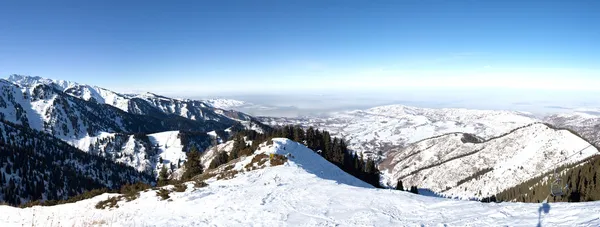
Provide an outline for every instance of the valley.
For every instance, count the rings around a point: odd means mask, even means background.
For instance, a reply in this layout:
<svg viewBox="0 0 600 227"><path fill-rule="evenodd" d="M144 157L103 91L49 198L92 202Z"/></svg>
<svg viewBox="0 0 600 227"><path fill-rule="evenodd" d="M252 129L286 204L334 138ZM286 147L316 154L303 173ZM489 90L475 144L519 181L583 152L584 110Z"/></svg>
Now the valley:
<svg viewBox="0 0 600 227"><path fill-rule="evenodd" d="M62 205L17 210L7 207L0 207L21 216L37 210L39 217L73 206L80 206L79 210L88 210L124 185L139 182L155 186L150 191L142 192L131 201L120 201L118 207L101 212L107 215L126 215L126 220L107 220L107 216L74 218L71 224L111 223L119 225L129 225L135 222L147 223L140 206L196 206L200 203L211 203L223 209L241 209L214 201L237 200L266 192L290 191L287 187L315 190L334 190L343 192L342 196L328 198L329 204L347 204L348 197L360 197L363 204L369 199L380 204L397 203L422 204L417 207L394 205L392 210L383 207L363 213L357 207L373 205L342 205L358 215L353 220L340 216L332 210L320 215L313 212L323 209L309 200L300 202L295 191L288 195L279 193L276 199L261 202L255 211L278 214L265 219L265 224L281 222L289 224L308 218L312 224L375 225L451 223L460 224L512 223L511 219L489 216L493 222L481 222L462 213L453 214L464 218L433 218L428 222L412 219L410 215L430 215L432 210L468 206L472 209L504 210L533 208L537 205L502 206L467 201L500 198L517 201L519 197L510 197L508 193L525 185L545 185L554 169L560 168L564 173L576 168L597 168L590 165L600 154L594 142L595 116L579 113L555 115L539 118L524 112L457 109L432 109L395 105L376 107L369 109L333 113L327 116L290 118L248 115L231 109L244 105L242 101L221 99L203 101L171 98L154 94L122 94L102 88L65 81L14 75L2 81L2 122L8 126L40 135L47 144L60 144L66 155L107 162L93 171L112 172L118 166L126 172L106 176L86 170L87 175L76 175L96 182L88 187L78 187L82 180L76 177L68 186L56 186L47 177L30 179L25 173L27 167L17 165L9 158L0 183L6 187L0 198L12 205L18 205L65 200L89 190L106 188L109 193ZM208 188L194 188L184 176L186 162L199 162L206 174L199 176L208 184ZM289 157L283 166L259 166L242 168L264 152L280 154ZM187 182L184 191L175 193L169 201L156 200L153 193L163 190L156 182ZM242 220L223 215L189 223L179 220L190 214L183 212L174 217L185 225L229 225ZM36 141L15 147L47 155ZM578 184L569 193L584 193L585 198L595 198L591 191L582 192ZM534 216L534 212L515 214L524 222ZM309 205L301 213L307 216L293 216L301 204ZM193 160L187 159L191 151L200 151L200 158ZM66 162L75 164L73 168L82 168L77 159L67 158ZM408 193L408 188L416 188L427 197ZM276 183L270 187L266 176L272 176ZM4 223L18 223L24 220L4 219ZM560 219L552 217L548 223L562 223ZM404 213L402 209L422 210L415 213ZM247 190L236 192L228 187L241 187ZM407 192L394 190L401 183ZM572 205L559 205L556 209L569 209ZM48 177L60 176L61 172L52 172ZM360 219L361 215L381 217ZM9 132L4 138L16 139ZM281 214L289 218L278 219ZM48 156L56 159L63 156Z"/></svg>

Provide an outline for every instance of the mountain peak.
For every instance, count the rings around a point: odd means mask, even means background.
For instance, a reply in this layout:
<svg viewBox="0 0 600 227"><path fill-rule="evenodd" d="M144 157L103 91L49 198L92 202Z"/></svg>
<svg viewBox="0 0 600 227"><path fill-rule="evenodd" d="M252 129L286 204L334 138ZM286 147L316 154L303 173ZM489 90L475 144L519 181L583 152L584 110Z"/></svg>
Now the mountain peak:
<svg viewBox="0 0 600 227"><path fill-rule="evenodd" d="M213 99L201 100L205 103L211 106L212 107L222 109L231 109L237 107L243 106L248 104L248 103L238 100L230 99L216 98L218 99Z"/></svg>
<svg viewBox="0 0 600 227"><path fill-rule="evenodd" d="M61 90L64 90L68 88L76 86L81 85L81 84L75 82L63 80L55 80L41 77L37 76L22 75L18 74L12 74L6 79L9 81L21 86L26 87L31 87L40 84L51 85L55 86Z"/></svg>
<svg viewBox="0 0 600 227"><path fill-rule="evenodd" d="M30 85L39 83L43 83L52 82L52 80L51 80L36 76L32 76L16 74L12 74L6 79L9 81L16 83L20 85Z"/></svg>

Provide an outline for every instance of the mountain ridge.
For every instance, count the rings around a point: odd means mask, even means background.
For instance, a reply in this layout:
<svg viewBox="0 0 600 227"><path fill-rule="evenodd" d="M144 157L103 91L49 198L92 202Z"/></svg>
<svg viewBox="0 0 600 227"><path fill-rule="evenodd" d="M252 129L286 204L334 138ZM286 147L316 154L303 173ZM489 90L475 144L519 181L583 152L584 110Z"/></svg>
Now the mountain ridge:
<svg viewBox="0 0 600 227"><path fill-rule="evenodd" d="M473 143L463 140L465 134L458 133L423 141L391 153L380 165L380 169L386 173L385 179L388 184L394 185L398 180L402 180L405 185L417 185L431 190L444 196L464 198L481 198L499 193L510 185L515 185L544 173L550 168L555 168L565 163L576 162L597 154L598 150L585 140L567 130L555 129L543 123L534 123L513 130L509 133L492 139Z"/></svg>
<svg viewBox="0 0 600 227"><path fill-rule="evenodd" d="M346 139L351 149L370 157L384 158L387 152L430 137L456 132L464 132L473 134L483 138L492 137L503 133L517 127L539 121L539 119L521 112L511 111L473 110L458 108L435 109L412 107L401 105L389 105L362 110L339 112L323 117L282 118L270 117L258 117L263 122L270 125L301 125L305 127L311 126L329 131L335 136Z"/></svg>
<svg viewBox="0 0 600 227"><path fill-rule="evenodd" d="M182 167L181 162L185 161L185 154L193 146L202 151L212 144L212 140L219 141L229 138L230 132L246 128L263 132L271 129L262 124L249 115L235 111L224 110L207 106L200 101L174 99L150 93L134 95L124 95L96 86L84 85L68 81L44 79L45 78L11 75L8 81L0 78L0 118L30 128L48 133L84 151L104 157L120 163L125 163L143 172L154 173L163 165L162 160L175 173ZM158 134L164 132L170 132L178 137L182 136L177 152L179 156L173 160L166 157L159 157L166 148L157 149L151 140L145 141L138 139ZM126 101L126 103L106 103L111 97ZM169 153L176 152L169 148ZM186 106L191 108L176 108Z"/></svg>
<svg viewBox="0 0 600 227"><path fill-rule="evenodd" d="M138 94L122 94L105 88L68 81L47 79L46 78L26 76L13 74L8 77L7 81L14 83L23 87L35 87L41 84L52 86L67 94L84 100L89 101L107 104L128 112L136 114L149 115L153 114L146 108L140 107L142 104L138 101L143 101L149 104L156 109L166 114L175 114L193 120L212 120L220 122L232 123L229 121L254 121L252 116L239 112L231 110L226 110L217 108L212 105L200 100L182 99L171 98L149 92Z"/></svg>

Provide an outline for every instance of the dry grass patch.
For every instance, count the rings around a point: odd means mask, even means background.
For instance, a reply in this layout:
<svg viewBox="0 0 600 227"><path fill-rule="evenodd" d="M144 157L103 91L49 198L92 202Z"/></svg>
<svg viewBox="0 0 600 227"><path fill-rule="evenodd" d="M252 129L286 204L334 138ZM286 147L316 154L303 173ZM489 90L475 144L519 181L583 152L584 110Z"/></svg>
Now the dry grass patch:
<svg viewBox="0 0 600 227"><path fill-rule="evenodd" d="M170 195L169 195L171 191L167 189L162 188L160 189L156 192L156 195L161 197L162 200L166 200L170 198Z"/></svg>
<svg viewBox="0 0 600 227"><path fill-rule="evenodd" d="M283 165L286 161L287 163L287 158L283 155L276 154L272 154L270 157L270 165L273 166Z"/></svg>
<svg viewBox="0 0 600 227"><path fill-rule="evenodd" d="M194 180L204 181L214 177L217 176L217 172L216 174L215 171L209 171L211 172L206 172L202 174L195 177Z"/></svg>
<svg viewBox="0 0 600 227"><path fill-rule="evenodd" d="M239 172L238 170L229 170L231 171L226 171L221 173L217 176L217 180L226 180L231 179L236 176Z"/></svg>
<svg viewBox="0 0 600 227"><path fill-rule="evenodd" d="M142 191L144 191L151 188L151 186L150 185L138 182L139 183L131 184L127 184L122 186L120 190L120 193L125 195L132 194L136 194Z"/></svg>
<svg viewBox="0 0 600 227"><path fill-rule="evenodd" d="M194 187L197 188L201 188L206 187L209 185L203 181L198 181L198 180L194 182Z"/></svg>
<svg viewBox="0 0 600 227"><path fill-rule="evenodd" d="M183 183L178 184L174 185L174 191L177 192L185 192L187 188L187 185Z"/></svg>
<svg viewBox="0 0 600 227"><path fill-rule="evenodd" d="M224 170L224 171L228 171L234 168L234 165L229 165L225 167Z"/></svg>
<svg viewBox="0 0 600 227"><path fill-rule="evenodd" d="M91 198L111 191L107 190L109 189L103 188L101 189L94 189L75 196L70 198L66 200L49 200L43 201L39 200L35 201L30 201L26 203L19 206L20 208L24 208L29 207L41 205L42 206L52 206L61 204L72 203L83 200Z"/></svg>
<svg viewBox="0 0 600 227"><path fill-rule="evenodd" d="M258 169L262 166L268 161L269 157L268 155L264 154L257 154L252 158L251 162L246 165L245 165L244 169L247 171L250 171Z"/></svg>
<svg viewBox="0 0 600 227"><path fill-rule="evenodd" d="M115 207L118 208L117 202L118 203L122 197L120 196L116 196L114 197L110 197L106 200L101 201L96 204L95 208L98 209L102 209L111 208Z"/></svg>

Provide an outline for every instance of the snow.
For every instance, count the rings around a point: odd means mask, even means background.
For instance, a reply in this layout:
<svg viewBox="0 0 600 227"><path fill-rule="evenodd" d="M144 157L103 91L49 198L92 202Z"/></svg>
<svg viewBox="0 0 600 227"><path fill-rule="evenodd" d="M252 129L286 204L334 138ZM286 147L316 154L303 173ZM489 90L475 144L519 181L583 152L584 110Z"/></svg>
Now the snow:
<svg viewBox="0 0 600 227"><path fill-rule="evenodd" d="M216 138L217 136L218 138L216 131L211 131L207 133L209 135Z"/></svg>
<svg viewBox="0 0 600 227"><path fill-rule="evenodd" d="M182 153L185 154L182 150L183 148L180 140L178 137L179 131L167 131L153 134L149 134L148 136L150 140L153 144L158 144L162 151L161 153L161 157L166 160L171 160L181 157Z"/></svg>
<svg viewBox="0 0 600 227"><path fill-rule="evenodd" d="M540 121L533 116L519 112L507 111L477 110L444 108L445 109L435 109L412 107L400 105L387 105L364 110L358 110L332 113L328 116L320 117L288 118L263 118L264 123L274 125L282 125L286 124L308 126L329 131L334 136L345 138L348 142L349 148L364 154L368 157L384 157L375 153L380 152L384 155L393 148L401 147L431 137L454 132L472 133L484 138L496 136L518 127Z"/></svg>
<svg viewBox="0 0 600 227"><path fill-rule="evenodd" d="M146 159L146 152L144 147L138 144L133 135L131 135L125 144L121 149L121 154L129 155L132 158L128 158L128 156L123 156L114 160L117 162L124 163L135 168L141 172L146 171L149 165L150 165L150 161Z"/></svg>
<svg viewBox="0 0 600 227"><path fill-rule="evenodd" d="M211 162L215 159L220 152L225 152L229 155L233 149L234 140L231 140L224 143L220 144L219 144L208 149L202 155L201 160L202 164L205 168L209 167Z"/></svg>
<svg viewBox="0 0 600 227"><path fill-rule="evenodd" d="M243 101L231 99L206 99L208 100L203 100L201 101L212 107L220 109L230 110L233 108L247 105L249 104Z"/></svg>
<svg viewBox="0 0 600 227"><path fill-rule="evenodd" d="M170 201L161 201L154 191L142 192L140 198L130 202L121 201L118 208L99 210L94 208L95 203L115 194L106 194L80 202L49 207L37 207L21 209L0 205L0 225L5 226L138 226L356 226L561 226L600 226L600 202L535 204L513 203L488 204L469 201L460 201L416 195L395 190L375 189L359 183L349 175L340 174L339 170L302 145L283 139L276 139L272 147L265 146L256 152L285 154L289 153L294 156L286 164L240 174L233 179L214 181L207 187L194 189L190 184L185 192L172 192Z"/></svg>
<svg viewBox="0 0 600 227"><path fill-rule="evenodd" d="M600 145L600 134L598 134L598 129L600 126L600 115L598 115L599 111L591 109L585 110L577 110L573 112L567 113L556 114L547 116L544 120L558 127L571 129L575 131L579 134L584 138L598 146Z"/></svg>
<svg viewBox="0 0 600 227"><path fill-rule="evenodd" d="M179 131L167 131L147 135L152 147L158 144L157 152L158 156L154 157L147 155L146 149L140 141L135 139L134 135L129 135L126 142L120 147L116 151L112 150L104 152L114 152L119 153L120 158L116 158L114 161L126 164L135 168L139 171L154 171L157 175L163 164L169 164L173 163L178 171L178 162L187 160L187 157L180 140L178 137ZM102 132L95 136L88 136L76 139L66 139L67 142L83 151L89 152L90 145L94 144L101 139L111 138L115 138L116 133L108 133ZM104 149L107 144L99 144L100 148ZM163 163L157 163L160 156L163 160Z"/></svg>
<svg viewBox="0 0 600 227"><path fill-rule="evenodd" d="M181 141L178 137L179 131L167 131L153 134L149 134L148 136L152 144L159 144L159 156L163 159L163 163L157 163L155 170L157 174L163 164L169 164L173 163L177 169L178 161L184 161L188 158L184 150L183 152L183 147Z"/></svg>
<svg viewBox="0 0 600 227"><path fill-rule="evenodd" d="M537 123L512 132L502 137L475 144L462 142L463 134L457 133L425 140L411 145L406 148L390 152L388 158L381 163L379 167L385 174L386 184L395 185L398 179L402 180L404 185L425 188L444 196L466 199L487 197L519 184L562 165L578 162L591 156L600 154L596 149L584 140L565 130L554 130L541 123ZM465 180L478 172L490 168L490 171L478 177L459 184L460 180Z"/></svg>
<svg viewBox="0 0 600 227"><path fill-rule="evenodd" d="M85 137L76 139L67 140L66 142L75 147L83 151L89 151L89 147L97 141L101 139L104 139L110 137L114 137L116 133L112 133L100 132L99 134L95 136L91 136L87 135Z"/></svg>
<svg viewBox="0 0 600 227"><path fill-rule="evenodd" d="M133 105L132 99L137 98L142 99L166 114L174 114L194 120L207 120L224 121L225 119L240 120L230 116L238 116L243 120L248 120L249 116L236 111L235 114L224 114L223 110L219 110L219 106L227 109L247 104L241 101L226 99L221 99L207 100L207 102L185 99L178 99L165 97L149 92L138 94L122 94L96 86L87 85L69 81L48 79L39 77L16 75L12 75L6 80L23 87L23 89L32 88L41 84L51 86L71 96L79 98L88 101L93 99L97 102L113 106L127 112L133 112L136 114L144 114L137 105ZM207 107L218 108L212 110Z"/></svg>

